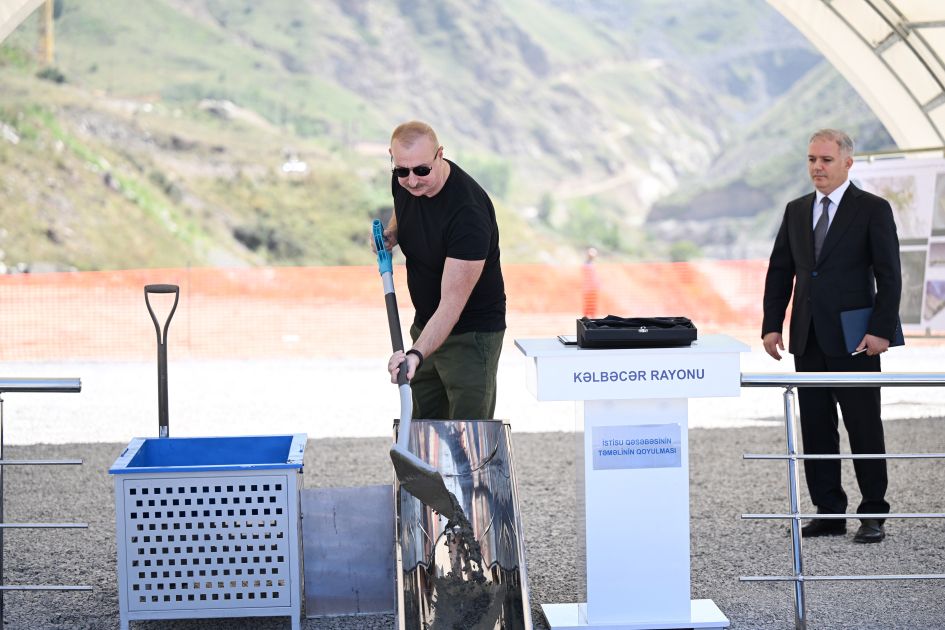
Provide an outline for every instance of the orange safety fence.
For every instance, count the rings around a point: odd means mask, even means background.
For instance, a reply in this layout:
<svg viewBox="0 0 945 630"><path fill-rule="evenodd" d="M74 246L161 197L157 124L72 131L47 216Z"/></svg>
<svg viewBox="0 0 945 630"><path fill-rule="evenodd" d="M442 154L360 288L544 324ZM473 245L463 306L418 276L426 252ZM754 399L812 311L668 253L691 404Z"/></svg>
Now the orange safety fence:
<svg viewBox="0 0 945 630"><path fill-rule="evenodd" d="M152 283L179 284L182 293L167 337L170 358L351 358L384 356L390 349L382 286L376 266L241 269L190 268L0 275L0 361L131 360L153 359L157 340L144 301L143 286ZM729 332L748 342L758 337L766 260L680 262L676 263L595 264L599 285L598 316L690 316L701 332ZM581 266L503 265L508 301L507 344L516 338L575 334L575 319L583 313ZM406 285L405 268L396 266L393 274L405 332L413 316ZM168 296L151 295L160 322L169 308Z"/></svg>

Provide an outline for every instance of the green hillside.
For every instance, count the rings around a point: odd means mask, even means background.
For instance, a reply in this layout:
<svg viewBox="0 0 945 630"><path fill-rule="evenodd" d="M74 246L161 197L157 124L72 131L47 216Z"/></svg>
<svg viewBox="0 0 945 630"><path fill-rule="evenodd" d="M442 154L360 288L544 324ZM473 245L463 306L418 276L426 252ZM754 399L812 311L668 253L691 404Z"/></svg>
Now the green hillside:
<svg viewBox="0 0 945 630"><path fill-rule="evenodd" d="M846 129L856 140L858 153L894 148L891 138L862 100L826 63L820 63L812 70L773 107L756 121L739 132L731 146L722 150L705 173L693 179L691 185L656 203L650 212L648 224L653 232L678 232L682 227L707 255L721 257L767 257L786 202L811 190L806 165L807 139L816 128L830 127Z"/></svg>
<svg viewBox="0 0 945 630"><path fill-rule="evenodd" d="M763 235L784 191L795 185L788 167L794 130L822 126L820 120L856 121L883 143L883 132L851 91L795 31L763 2L707 0L572 3L566 0L450 0L432 3L337 0L303 4L279 0L127 0L116 3L63 0L56 24L56 68L41 73L33 58L38 26L34 15L0 46L0 191L0 262L11 267L95 269L176 265L254 265L369 264L365 242L369 221L390 211L387 145L390 130L401 121L418 117L434 124L447 153L489 189L500 213L504 258L509 261L576 260L591 243L613 260L656 259L711 253L720 256L718 233L732 218L705 200L733 186L755 202L733 213ZM814 99L790 100L792 91L807 95L823 85L839 90L842 106L824 115ZM759 141L773 147L761 164L737 158Z"/></svg>

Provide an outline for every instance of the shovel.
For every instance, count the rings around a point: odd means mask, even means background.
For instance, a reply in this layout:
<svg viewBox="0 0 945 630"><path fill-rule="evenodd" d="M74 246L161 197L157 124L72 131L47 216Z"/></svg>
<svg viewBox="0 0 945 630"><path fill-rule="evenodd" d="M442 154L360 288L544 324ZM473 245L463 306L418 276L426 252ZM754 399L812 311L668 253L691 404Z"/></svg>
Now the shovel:
<svg viewBox="0 0 945 630"><path fill-rule="evenodd" d="M411 389L406 377L407 367L406 362L401 365L397 378L401 405L401 413L397 440L390 450L390 456L400 485L416 498L451 521L459 510L458 502L446 487L441 474L432 466L409 451L408 446L413 408ZM373 220L373 236L384 289L393 352L403 351L404 347L394 286L391 255L386 246L383 235L383 223L379 220Z"/></svg>
<svg viewBox="0 0 945 630"><path fill-rule="evenodd" d="M153 284L144 286L145 301L156 331L157 340L158 362L159 425L159 438L169 438L168 388L167 365L167 334L170 322L178 305L179 297L179 286L166 284ZM174 302L163 326L163 332L149 300L149 294L169 294L174 293Z"/></svg>

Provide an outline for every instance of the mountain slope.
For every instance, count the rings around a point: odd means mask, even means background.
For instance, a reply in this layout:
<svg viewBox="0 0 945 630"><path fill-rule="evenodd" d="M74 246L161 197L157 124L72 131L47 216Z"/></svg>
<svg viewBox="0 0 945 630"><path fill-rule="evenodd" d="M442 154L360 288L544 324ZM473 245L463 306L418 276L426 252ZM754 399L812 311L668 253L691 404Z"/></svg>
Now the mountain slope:
<svg viewBox="0 0 945 630"><path fill-rule="evenodd" d="M774 106L757 121L743 130L731 146L720 152L704 175L693 178L692 184L654 205L648 217L648 223L654 231L669 235L684 231L709 256L750 258L768 256L786 202L812 189L806 167L807 139L816 129L826 127L843 128L857 141L857 152L877 151L893 147L892 139L853 89L824 62L816 66Z"/></svg>
<svg viewBox="0 0 945 630"><path fill-rule="evenodd" d="M849 89L796 32L766 4L750 0L634 1L446 0L433 4L396 0L329 0L312 4L273 0L128 0L120 4L89 0L65 4L57 23L57 62L64 84L38 79L29 55L37 25L26 22L0 49L0 122L21 138L17 144L0 139L0 159L30 166L1 175L5 193L0 222L15 237L0 237L7 264L42 261L81 268L183 264L342 264L364 261L364 225L389 211L388 133L400 121L416 117L434 123L447 153L488 188L498 205L505 257L510 261L579 260L584 246L595 244L614 260L738 254L725 234L734 224L764 233L766 222L743 217L770 216L792 179L759 175L753 159L738 159L757 142L778 145L766 154L764 171L782 171L794 143L779 126L818 127L825 116L814 101L791 99L791 94L814 92L818 81L839 85L830 120L858 120L879 129ZM711 200L731 193L752 201L748 211Z"/></svg>

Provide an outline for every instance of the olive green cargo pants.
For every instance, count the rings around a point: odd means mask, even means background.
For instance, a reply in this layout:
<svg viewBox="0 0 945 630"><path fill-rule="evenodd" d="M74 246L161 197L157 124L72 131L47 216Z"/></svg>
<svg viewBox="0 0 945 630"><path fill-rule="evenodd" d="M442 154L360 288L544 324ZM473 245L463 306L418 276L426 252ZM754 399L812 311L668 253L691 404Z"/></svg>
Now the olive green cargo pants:
<svg viewBox="0 0 945 630"><path fill-rule="evenodd" d="M462 420L493 419L496 403L496 379L498 363L504 337L504 331L492 332L472 332L450 335L435 353L425 358L422 368L418 370L410 384L413 398L413 419L453 419ZM416 341L421 331L416 325L412 325L410 331L411 338Z"/></svg>

